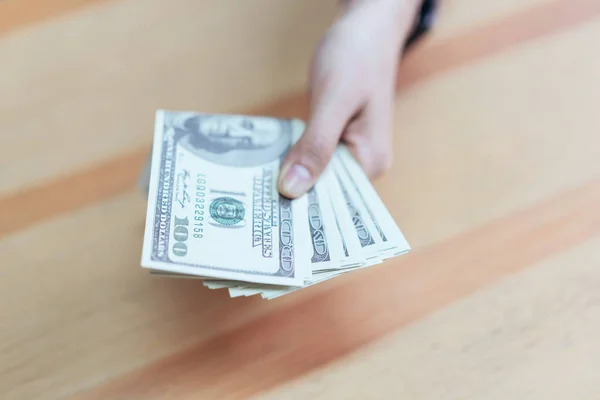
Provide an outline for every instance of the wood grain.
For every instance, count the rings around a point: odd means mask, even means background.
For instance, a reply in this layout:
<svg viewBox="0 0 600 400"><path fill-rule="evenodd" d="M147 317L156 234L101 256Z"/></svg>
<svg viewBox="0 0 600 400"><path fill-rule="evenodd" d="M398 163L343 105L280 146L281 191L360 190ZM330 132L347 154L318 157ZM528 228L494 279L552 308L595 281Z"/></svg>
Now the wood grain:
<svg viewBox="0 0 600 400"><path fill-rule="evenodd" d="M467 65L485 57L493 55L543 36L556 34L562 31L569 30L578 25L595 19L600 13L600 2L593 0L579 0L571 1L555 0L536 4L502 18L498 18L482 26L476 27L468 31L459 33L446 40L439 40L424 48L407 59L399 75L399 82L400 86L420 81L452 69Z"/></svg>
<svg viewBox="0 0 600 400"><path fill-rule="evenodd" d="M320 399L379 399L388 398L422 400L454 398L468 400L491 399L522 399L533 400L566 399L576 396L578 400L597 400L600 396L598 358L589 356L600 354L600 342L591 339L600 328L600 302L598 266L600 262L600 235L561 254L551 255L546 259L444 308L355 352L351 355L253 398L267 400Z"/></svg>
<svg viewBox="0 0 600 400"><path fill-rule="evenodd" d="M594 18L600 13L600 3L587 0L578 0L578 4L558 0L532 7L483 27L478 28L423 48L408 56L406 61L402 63L399 72L399 86L401 87L420 82L440 74L506 50L530 40L571 28ZM0 208L13 210L9 213L0 214L0 237L16 230L24 228L39 221L97 200L92 193L97 193L98 200L130 188L145 159L141 153L149 151L145 147L68 176L56 179L52 183L45 182L38 187L27 188L16 193L0 198ZM254 110L242 110L246 113L307 118L307 99L305 94L297 94L278 101L271 105ZM36 207L33 214L30 210L42 193L47 194L54 191L60 197L55 199L50 197L43 208ZM113 176L118 170L123 171L118 182L113 182L104 177ZM88 186L82 182L94 182L94 192L90 191ZM564 18L551 18L558 13Z"/></svg>
<svg viewBox="0 0 600 400"><path fill-rule="evenodd" d="M76 396L81 399L130 398L159 398L165 396L181 399L204 398L244 398L270 388L341 357L354 350L506 275L584 242L600 233L600 180L584 187L449 240L390 262L386 266L350 275L325 291L259 318L246 325L168 358L90 393Z"/></svg>
<svg viewBox="0 0 600 400"><path fill-rule="evenodd" d="M0 237L35 224L45 219L71 211L84 206L107 199L129 190L136 185L141 173L141 168L147 160L151 148L147 148L118 157L75 174L51 181L25 191L10 194L2 198L0 205L6 212L0 213ZM40 200L43 199L44 207L40 207Z"/></svg>
<svg viewBox="0 0 600 400"><path fill-rule="evenodd" d="M160 279L146 275L139 266L146 202L134 183L147 154L154 110L160 107L296 116L306 116L308 103L301 91L310 52L335 10L335 1L213 0L179 0L104 0L38 20L34 9L28 22L0 36L0 252L0 391L3 399L246 398L268 392L271 398L381 398L381 394L418 400L440 399L440 392L463 398L509 398L594 397L589 383L600 366L593 341L600 232L600 112L600 57L596 50L600 37L600 16L596 2L544 0L493 2L448 0L442 7L440 28L404 59L395 111L394 166L375 186L416 251L377 267L321 284L271 302L253 298L229 299L227 293L207 290L196 281ZM514 319L521 309L530 317L526 330ZM178 23L164 23L164 14L173 17ZM553 357L571 367L552 365ZM56 0L54 7L72 3Z"/></svg>
<svg viewBox="0 0 600 400"><path fill-rule="evenodd" d="M19 0L5 0L0 3L0 35L35 24L41 23L69 12L104 0L29 0L25 1Z"/></svg>
<svg viewBox="0 0 600 400"><path fill-rule="evenodd" d="M10 134L0 135L0 159L10 167L11 174L0 172L0 195L18 191L79 172L127 152L135 153L150 146L155 112L159 109L188 109L209 112L229 112L260 108L303 88L310 54L335 12L336 0L316 0L285 2L266 0L242 2L235 0L175 0L168 2L157 0L121 0L97 3L0 38L0 116L2 131ZM13 149L27 149L28 156L24 157ZM41 168L28 159L40 160Z"/></svg>

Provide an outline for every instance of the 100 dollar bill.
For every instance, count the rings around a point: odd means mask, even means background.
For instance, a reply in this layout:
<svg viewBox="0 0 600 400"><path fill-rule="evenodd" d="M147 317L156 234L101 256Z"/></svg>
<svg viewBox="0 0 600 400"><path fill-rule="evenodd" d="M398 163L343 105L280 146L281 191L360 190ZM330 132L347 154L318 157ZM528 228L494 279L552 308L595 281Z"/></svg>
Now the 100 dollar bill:
<svg viewBox="0 0 600 400"><path fill-rule="evenodd" d="M161 111L157 111L151 164L149 172L148 205L141 265L152 270L266 284L302 286L305 279L311 275L310 242L311 232L307 215L307 197L291 201L279 195L276 185L281 161L289 149L304 131L305 125L299 120L229 115L210 115L188 112Z"/></svg>

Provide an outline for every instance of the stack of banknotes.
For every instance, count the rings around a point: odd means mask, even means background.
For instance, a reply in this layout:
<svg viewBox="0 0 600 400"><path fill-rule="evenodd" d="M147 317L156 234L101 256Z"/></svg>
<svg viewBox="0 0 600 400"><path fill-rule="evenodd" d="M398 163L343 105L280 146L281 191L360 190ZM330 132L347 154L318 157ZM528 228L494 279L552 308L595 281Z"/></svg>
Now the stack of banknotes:
<svg viewBox="0 0 600 400"><path fill-rule="evenodd" d="M288 150L302 134L306 126L302 120L240 115L208 114L159 110L156 114L153 150L140 182L149 195L141 265L155 275L202 279L204 285L211 289L227 289L232 297L259 295L266 299L272 299L355 270L375 265L411 250L408 243L362 169L345 146L340 144L326 170L311 190L301 198L290 200L279 195L276 184L281 163Z"/></svg>

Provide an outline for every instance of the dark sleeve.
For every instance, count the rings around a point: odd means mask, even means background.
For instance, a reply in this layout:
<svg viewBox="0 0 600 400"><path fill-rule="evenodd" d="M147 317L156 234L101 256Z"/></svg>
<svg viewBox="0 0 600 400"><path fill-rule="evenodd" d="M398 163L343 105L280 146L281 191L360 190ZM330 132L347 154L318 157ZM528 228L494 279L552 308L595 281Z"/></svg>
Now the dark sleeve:
<svg viewBox="0 0 600 400"><path fill-rule="evenodd" d="M424 0L422 4L414 26L405 44L405 49L411 46L427 32L430 30L433 25L438 1L436 0Z"/></svg>

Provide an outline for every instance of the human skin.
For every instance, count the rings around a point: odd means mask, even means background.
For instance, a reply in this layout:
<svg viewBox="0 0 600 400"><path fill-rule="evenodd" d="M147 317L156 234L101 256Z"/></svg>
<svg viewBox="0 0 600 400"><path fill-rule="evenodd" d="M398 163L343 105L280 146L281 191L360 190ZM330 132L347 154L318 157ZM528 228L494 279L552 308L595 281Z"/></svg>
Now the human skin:
<svg viewBox="0 0 600 400"><path fill-rule="evenodd" d="M305 133L289 152L283 163L278 183L280 193L289 198L296 198L307 192L314 184L328 164L339 142L343 141L356 158L368 176L373 179L385 172L391 165L393 156L391 143L392 135L393 108L397 67L405 42L413 27L422 0L343 0L341 15L326 32L315 51L310 68L308 84L310 104L310 113Z"/></svg>

